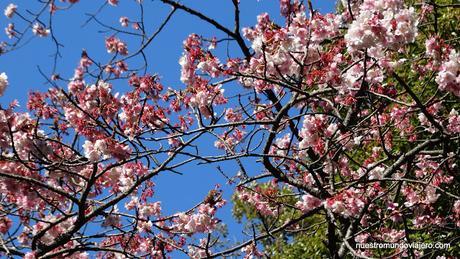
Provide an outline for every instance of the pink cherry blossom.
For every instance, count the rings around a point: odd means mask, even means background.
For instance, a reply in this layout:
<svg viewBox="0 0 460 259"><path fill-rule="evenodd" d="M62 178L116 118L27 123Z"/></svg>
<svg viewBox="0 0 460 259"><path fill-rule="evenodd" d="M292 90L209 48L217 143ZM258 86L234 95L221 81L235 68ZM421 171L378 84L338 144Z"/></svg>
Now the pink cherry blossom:
<svg viewBox="0 0 460 259"><path fill-rule="evenodd" d="M381 57L384 48L390 48L396 50L407 43L413 42L417 33L417 21L414 8L405 8L403 1L399 0L395 1L388 1L378 0L380 1L365 0L361 6L356 18L350 25L350 27L345 37L349 51L354 52L358 50L371 49L372 56Z"/></svg>
<svg viewBox="0 0 460 259"><path fill-rule="evenodd" d="M18 6L12 3L11 3L5 8L4 13L4 15L8 18L12 18L16 11L18 7Z"/></svg>
<svg viewBox="0 0 460 259"><path fill-rule="evenodd" d="M118 53L121 55L127 55L128 53L127 45L119 39L114 37L115 36L110 36L112 37L107 38L105 44L106 48L108 53Z"/></svg>
<svg viewBox="0 0 460 259"><path fill-rule="evenodd" d="M296 204L296 206L304 212L308 212L318 207L322 204L322 201L319 199L311 195L307 194L302 196L302 201L298 201Z"/></svg>
<svg viewBox="0 0 460 259"><path fill-rule="evenodd" d="M207 204L201 204L198 208L198 212L190 215L185 213L179 213L176 218L174 227L177 231L184 232L189 234L198 233L209 233L213 231L216 227L219 221L219 220L214 217L215 209L211 207Z"/></svg>
<svg viewBox="0 0 460 259"><path fill-rule="evenodd" d="M4 72L0 74L0 97L3 96L5 91L9 84L8 81L8 77Z"/></svg>
<svg viewBox="0 0 460 259"><path fill-rule="evenodd" d="M120 17L119 21L121 25L121 26L126 27L128 27L129 23L129 21L128 17L124 16L123 16L121 17Z"/></svg>
<svg viewBox="0 0 460 259"><path fill-rule="evenodd" d="M34 252L29 252L25 254L24 259L36 259L37 257L36 258L36 253Z"/></svg>
<svg viewBox="0 0 460 259"><path fill-rule="evenodd" d="M113 6L117 6L119 4L119 0L107 0L108 3Z"/></svg>
<svg viewBox="0 0 460 259"><path fill-rule="evenodd" d="M455 50L451 50L449 56L448 60L442 63L440 71L437 76L435 80L441 90L452 92L455 96L460 96L460 56Z"/></svg>
<svg viewBox="0 0 460 259"><path fill-rule="evenodd" d="M5 32L8 37L9 38L11 39L15 37L16 35L15 27L13 23L11 23L5 28Z"/></svg>
<svg viewBox="0 0 460 259"><path fill-rule="evenodd" d="M36 35L40 37L47 37L49 35L50 31L50 30L45 28L42 24L38 23L35 23L32 28L33 33Z"/></svg>
<svg viewBox="0 0 460 259"><path fill-rule="evenodd" d="M249 259L264 258L264 253L261 252L254 243L252 243L246 246L241 249L242 252L245 253L244 259Z"/></svg>
<svg viewBox="0 0 460 259"><path fill-rule="evenodd" d="M8 232L12 225L12 220L6 217L0 217L0 233L5 234Z"/></svg>
<svg viewBox="0 0 460 259"><path fill-rule="evenodd" d="M447 128L450 132L455 133L460 133L460 116L456 110L454 109L452 109L449 114L449 116Z"/></svg>

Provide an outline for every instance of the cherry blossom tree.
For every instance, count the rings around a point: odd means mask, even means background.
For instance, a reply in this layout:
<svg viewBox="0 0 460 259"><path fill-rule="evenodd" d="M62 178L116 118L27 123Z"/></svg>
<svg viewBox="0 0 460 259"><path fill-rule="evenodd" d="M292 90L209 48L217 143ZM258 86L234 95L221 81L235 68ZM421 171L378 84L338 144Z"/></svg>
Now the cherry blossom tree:
<svg viewBox="0 0 460 259"><path fill-rule="evenodd" d="M79 0L41 1L36 11L14 3L5 6L4 15L12 21L4 26L8 39L0 44L0 53L11 55L31 36L52 39L55 48L53 73L42 72L50 87L46 92L30 92L26 110L21 110L15 101L0 108L0 253L5 257L46 258L167 258L179 254L194 258L237 256L254 259L278 255L275 248L314 242L315 248L309 256L375 258L438 256L453 258L460 250L458 243L460 224L459 162L460 150L460 56L458 28L459 4L453 1L341 0L336 13L320 14L311 1L279 0L282 23L276 23L272 14L263 13L258 16L255 25L241 25L240 12L244 2L232 0L233 27L227 27L214 18L179 1L160 0L172 9L158 28L149 28L142 17L114 17L112 25L99 20L104 8L117 8L118 0L96 1L102 6L88 19L108 31L104 44L110 59L102 62L84 50L71 78L64 78L55 72L62 45L53 29L56 13L63 12L79 4ZM149 69L145 50L174 18L178 11L216 28L212 37L192 34L184 40L180 60L182 86L165 87L157 74ZM198 167L203 164L216 165L216 173L225 176L199 204L191 204L189 210L168 214L162 212L162 203L155 195L155 176L178 172L186 165ZM227 240L221 230L226 223L218 215L220 208L233 205L236 218L245 222L249 230L238 242ZM370 242L391 243L436 242L451 244L450 249L362 249L356 244ZM0 73L0 97L10 87L7 74ZM234 191L231 203L223 198L223 184ZM130 35L138 38L138 45L129 45L124 38ZM114 84L124 84L124 93L114 93ZM220 168L224 162L237 166L231 171ZM141 10L149 1L136 0ZM225 48L239 49L225 55Z"/></svg>

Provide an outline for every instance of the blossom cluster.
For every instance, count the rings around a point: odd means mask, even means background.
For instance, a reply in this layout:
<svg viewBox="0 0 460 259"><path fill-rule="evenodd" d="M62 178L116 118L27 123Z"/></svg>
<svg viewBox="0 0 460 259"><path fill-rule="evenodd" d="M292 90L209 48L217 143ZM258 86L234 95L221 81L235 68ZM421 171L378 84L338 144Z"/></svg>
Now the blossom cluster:
<svg viewBox="0 0 460 259"><path fill-rule="evenodd" d="M417 34L417 26L418 22L416 16L414 7L406 8L403 0L380 0L376 1L372 0L365 0L359 7L359 12L356 18L350 25L345 37L349 51L353 53L360 50L368 49L368 54L373 57L380 58L384 56L384 50L387 48L397 50L406 44L414 41Z"/></svg>
<svg viewBox="0 0 460 259"><path fill-rule="evenodd" d="M460 97L460 54L455 50L451 50L449 56L448 60L442 63L441 68L435 80L441 90L450 92L459 97Z"/></svg>
<svg viewBox="0 0 460 259"><path fill-rule="evenodd" d="M199 233L209 233L213 231L217 226L220 220L214 217L217 209L209 204L200 204L197 209L197 213L190 214L188 213L180 213L176 215L175 223L173 227L176 231L183 232L188 234Z"/></svg>
<svg viewBox="0 0 460 259"><path fill-rule="evenodd" d="M3 96L5 91L8 86L8 77L4 72L0 74L0 97Z"/></svg>

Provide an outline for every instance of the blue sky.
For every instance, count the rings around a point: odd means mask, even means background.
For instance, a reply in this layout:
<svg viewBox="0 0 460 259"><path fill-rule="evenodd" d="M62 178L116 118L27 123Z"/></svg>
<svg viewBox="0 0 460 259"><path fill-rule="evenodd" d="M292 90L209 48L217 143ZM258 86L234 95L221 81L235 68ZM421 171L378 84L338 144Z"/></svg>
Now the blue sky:
<svg viewBox="0 0 460 259"><path fill-rule="evenodd" d="M95 57L103 63L111 58L104 48L104 38L111 34L99 32L104 29L93 22L82 28L82 24L89 18L84 13L94 13L104 1L101 0L82 0L68 11L57 13L55 19L55 33L58 39L64 46L61 50L62 58L58 59L58 68L56 72L64 78L70 78L79 60L82 49L86 49L91 57ZM49 86L45 84L45 80L38 71L38 66L46 73L50 74L53 58L54 45L50 38L32 38L30 42L23 47L13 52L0 57L0 72L6 72L9 77L10 85L4 96L0 98L0 102L4 108L12 99L18 99L21 105L24 110L28 92L32 90L45 91ZM182 52L182 42L191 32L209 37L216 36L224 36L212 27L195 18L178 11L163 31L146 50L149 67L148 72L160 74L164 85L174 88L184 88L180 80L180 68L178 60ZM184 175L164 174L155 179L156 185L156 199L161 200L163 208L166 213L172 213L186 209L201 201L216 183L224 184L225 180L218 172L215 166L198 166L194 164L181 169ZM232 5L230 0L185 0L181 2L198 10L233 28L232 11ZM267 12L276 20L281 21L279 15L278 1L272 0L242 0L241 13L242 27L253 26L256 22L256 16L263 12ZM118 18L123 15L134 19L139 12L134 0L120 0L120 7L106 7L98 16L103 22L119 27ZM149 35L156 29L171 9L159 1L144 0L145 6L145 17ZM231 221L231 205L227 205L220 214L221 218L229 224L230 240L235 240L231 237L241 237L241 227ZM38 1L24 0L0 0L0 6L2 10L11 1L19 5L19 11L23 11L26 7L32 9ZM315 0L312 5L323 13L334 10L335 1L331 0ZM227 163L222 168L229 174L235 174L236 164ZM259 170L253 161L246 160L245 165L249 169ZM233 188L224 187L225 197L229 199ZM137 46L132 40L126 39L132 52ZM0 19L1 26L5 27L8 21L3 15ZM232 56L241 55L235 48L231 48ZM6 35L0 35L0 41L7 40ZM123 92L123 86L118 86L118 91ZM206 143L211 147L213 143Z"/></svg>

